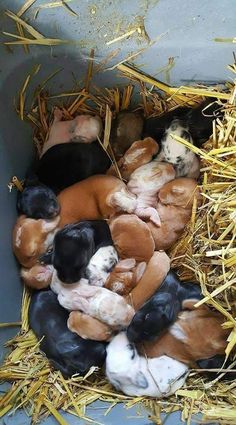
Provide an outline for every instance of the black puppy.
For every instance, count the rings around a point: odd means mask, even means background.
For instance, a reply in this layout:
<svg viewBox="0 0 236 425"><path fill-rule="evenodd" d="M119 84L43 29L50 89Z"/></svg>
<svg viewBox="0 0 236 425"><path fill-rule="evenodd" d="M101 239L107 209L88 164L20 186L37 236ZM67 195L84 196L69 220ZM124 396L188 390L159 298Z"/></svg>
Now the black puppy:
<svg viewBox="0 0 236 425"><path fill-rule="evenodd" d="M39 340L43 339L40 343L40 348L45 354L54 368L61 371L64 377L69 377L76 373L84 374L89 370L91 366L102 366L105 360L106 354L106 343L88 340L83 339L76 334L70 331L67 326L67 322L69 314L59 303L57 299L57 295L48 289L47 291L37 291L32 295L29 312L29 320L30 326Z"/></svg>
<svg viewBox="0 0 236 425"><path fill-rule="evenodd" d="M45 184L53 190L57 194L63 189L92 175L105 173L110 166L111 162L108 156L102 147L98 142L88 143L65 143L53 146L47 151L38 162L35 172L41 182Z"/></svg>
<svg viewBox="0 0 236 425"><path fill-rule="evenodd" d="M218 104L214 103L215 98L209 98L199 105L193 108L184 107L180 107L159 117L154 117L146 120L144 128L144 137L152 137L159 143L163 137L166 129L170 127L171 122L176 119L181 120L183 127L187 128L191 135L194 145L201 147L203 143L207 141L212 133L212 121L218 117L222 117L223 115ZM202 112L209 104L210 106L204 112Z"/></svg>
<svg viewBox="0 0 236 425"><path fill-rule="evenodd" d="M204 359L196 361L197 366L201 369L210 369L208 371L203 372L203 374L208 376L209 379L214 379L218 377L221 373L220 371L218 372L211 372L210 368L211 369L221 369L223 365L223 369L227 369L229 366L231 362L228 358L226 362L225 361L225 356L220 354L212 357L208 359ZM236 378L236 372L228 372L230 373L225 373L225 375L220 379L223 380L232 380Z"/></svg>
<svg viewBox="0 0 236 425"><path fill-rule="evenodd" d="M59 214L60 210L60 206L56 196L54 192L48 187L40 183L37 179L33 180L26 179L25 186L22 192L18 192L17 199L17 210L19 214L23 214L30 218L39 219L48 219L55 218Z"/></svg>
<svg viewBox="0 0 236 425"><path fill-rule="evenodd" d="M129 341L134 343L144 341L152 340L159 336L160 333L171 325L176 319L178 314L182 309L182 304L184 300L192 299L197 300L201 299L201 291L199 285L191 282L184 283L182 284L177 275L173 271L169 271L157 292L148 300L134 316L127 330L127 334Z"/></svg>
<svg viewBox="0 0 236 425"><path fill-rule="evenodd" d="M90 221L84 221L74 224L69 224L59 231L55 235L53 248L51 252L41 257L41 261L47 264L52 264L56 270L59 279L64 283L72 284L78 281L82 278L91 278L91 274L93 274L91 267L87 270L90 261L93 256L98 250L102 251L102 255L96 260L102 264L98 264L99 269L107 268L107 273L117 263L117 255L114 248L109 227L105 220L92 220ZM94 270L94 274L98 274L98 270Z"/></svg>

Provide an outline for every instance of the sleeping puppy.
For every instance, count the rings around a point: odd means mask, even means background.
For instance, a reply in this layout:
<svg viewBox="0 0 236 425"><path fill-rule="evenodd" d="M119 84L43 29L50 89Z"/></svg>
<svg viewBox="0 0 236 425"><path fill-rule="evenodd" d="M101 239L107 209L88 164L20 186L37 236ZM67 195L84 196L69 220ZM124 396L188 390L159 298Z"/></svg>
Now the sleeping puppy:
<svg viewBox="0 0 236 425"><path fill-rule="evenodd" d="M84 374L93 366L102 366L105 360L106 354L106 343L88 340L83 339L76 334L70 331L67 326L67 322L69 314L58 302L56 294L49 290L45 291L37 291L32 295L29 312L29 320L30 326L40 341L40 347L47 357L50 362L56 370L60 370L64 377L69 377L76 373Z"/></svg>
<svg viewBox="0 0 236 425"><path fill-rule="evenodd" d="M147 359L143 356L139 355L134 345L130 344L125 333L122 332L115 336L107 347L106 370L106 375L108 379L117 390L121 390L125 394L132 396L150 396L160 398L170 396L184 384L187 374L188 369L186 365L169 357L164 355L151 359Z"/></svg>
<svg viewBox="0 0 236 425"><path fill-rule="evenodd" d="M153 296L137 311L130 324L127 330L127 335L129 340L134 343L144 341L149 341L156 338L177 319L178 314L182 309L182 303L186 300L192 299L197 300L201 299L201 290L199 285L189 282L182 284L177 275L171 270L163 281L162 284Z"/></svg>
<svg viewBox="0 0 236 425"><path fill-rule="evenodd" d="M94 280L99 281L97 285L102 286L101 279L105 281L109 272L118 260L117 254L114 248L109 228L105 220L95 220L93 221L84 221L74 224L67 225L56 234L54 241L52 252L41 257L41 261L47 264L52 264L56 270L59 280L67 284L71 284L77 282L82 278L87 277L91 284ZM89 263L95 253L96 256L90 264Z"/></svg>
<svg viewBox="0 0 236 425"><path fill-rule="evenodd" d="M38 182L34 185L27 185L27 181L25 186L23 192L18 192L17 201L17 208L18 214L23 214L27 217L37 219L48 219L55 218L59 214L60 210L60 206L58 202L57 198L53 191L48 187Z"/></svg>

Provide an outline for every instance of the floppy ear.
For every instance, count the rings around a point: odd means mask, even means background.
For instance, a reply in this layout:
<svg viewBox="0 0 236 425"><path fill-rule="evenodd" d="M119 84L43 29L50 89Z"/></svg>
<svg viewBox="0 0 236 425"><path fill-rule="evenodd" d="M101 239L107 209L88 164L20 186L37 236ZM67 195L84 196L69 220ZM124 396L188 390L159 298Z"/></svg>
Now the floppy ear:
<svg viewBox="0 0 236 425"><path fill-rule="evenodd" d="M134 383L137 387L145 389L148 388L149 385L147 380L144 374L140 371L136 374Z"/></svg>
<svg viewBox="0 0 236 425"><path fill-rule="evenodd" d="M133 268L134 268L136 264L136 260L133 258L129 258L122 260L118 262L118 263L115 267L115 271L120 272L124 272L129 271Z"/></svg>
<svg viewBox="0 0 236 425"><path fill-rule="evenodd" d="M139 263L135 271L135 281L137 284L142 277L146 269L147 264L145 263L147 262L142 262L140 263Z"/></svg>

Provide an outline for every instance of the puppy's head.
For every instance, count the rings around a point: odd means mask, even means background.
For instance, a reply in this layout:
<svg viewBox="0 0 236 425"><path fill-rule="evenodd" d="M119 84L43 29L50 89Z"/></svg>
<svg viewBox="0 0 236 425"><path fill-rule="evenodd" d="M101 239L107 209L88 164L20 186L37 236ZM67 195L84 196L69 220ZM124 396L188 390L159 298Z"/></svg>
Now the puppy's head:
<svg viewBox="0 0 236 425"><path fill-rule="evenodd" d="M52 263L57 272L58 278L64 283L71 284L76 282L86 276L86 269L91 258L95 252L94 231L89 225L83 225L82 222L74 225L67 225L56 234L52 255Z"/></svg>
<svg viewBox="0 0 236 425"><path fill-rule="evenodd" d="M43 219L50 219L58 216L60 211L60 207L56 196L52 190L46 186L42 185L37 185L35 186L27 186L18 196L17 205L17 209L20 214L25 214L28 218Z"/></svg>
<svg viewBox="0 0 236 425"><path fill-rule="evenodd" d="M178 178L171 181L165 184L160 190L158 195L159 199L163 204L168 205L168 204L176 206L181 206L189 208L193 207L192 206L195 195L200 203L200 195L199 191L197 187L197 182L193 179L187 178L181 177L183 178Z"/></svg>
<svg viewBox="0 0 236 425"><path fill-rule="evenodd" d="M140 310L136 312L127 330L127 335L130 342L136 343L144 341L149 341L153 340L159 336L176 318L180 307L178 308L177 304L180 304L173 297L170 293L163 293L159 292L158 297L155 296L155 303L151 300L144 304L144 305Z"/></svg>

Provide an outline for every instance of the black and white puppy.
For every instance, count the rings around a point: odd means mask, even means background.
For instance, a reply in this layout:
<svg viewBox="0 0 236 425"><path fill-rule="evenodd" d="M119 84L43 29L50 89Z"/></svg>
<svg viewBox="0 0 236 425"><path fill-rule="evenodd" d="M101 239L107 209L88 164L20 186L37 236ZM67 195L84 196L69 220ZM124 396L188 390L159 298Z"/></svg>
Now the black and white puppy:
<svg viewBox="0 0 236 425"><path fill-rule="evenodd" d="M40 341L40 349L45 353L50 362L54 368L61 371L64 377L69 377L76 373L84 374L93 366L102 366L106 357L106 343L82 339L77 334L70 331L67 326L67 322L69 315L68 311L61 307L57 299L57 295L50 290L38 291L32 295L29 312L29 320L30 326Z"/></svg>
<svg viewBox="0 0 236 425"><path fill-rule="evenodd" d="M27 182L22 192L18 192L17 199L17 210L19 214L23 214L30 218L39 219L51 219L56 217L60 212L60 206L56 196L54 192L50 188L39 182L34 183L36 184L31 185L27 185Z"/></svg>
<svg viewBox="0 0 236 425"><path fill-rule="evenodd" d="M127 335L130 342L137 343L139 342L153 340L159 336L163 330L167 329L177 318L178 314L182 309L182 303L186 300L197 300L202 299L200 285L191 282L181 283L178 277L173 271L169 271L166 277L157 291L141 308L134 316L127 330Z"/></svg>
<svg viewBox="0 0 236 425"><path fill-rule="evenodd" d="M41 261L47 264L52 264L57 271L57 275L60 281L67 284L77 283L82 278L87 278L90 284L101 286L104 284L107 276L118 260L118 256L113 244L109 227L105 220L93 220L89 221L84 221L74 224L69 224L55 234L52 252L41 257Z"/></svg>
<svg viewBox="0 0 236 425"><path fill-rule="evenodd" d="M98 142L88 143L72 143L65 143L53 146L43 155L36 166L35 172L41 182L45 184L53 190L57 194L65 188L73 184L96 174L104 174L110 166L111 162L107 154Z"/></svg>

